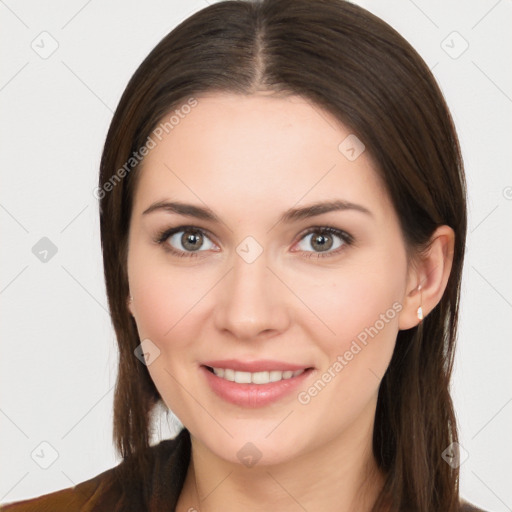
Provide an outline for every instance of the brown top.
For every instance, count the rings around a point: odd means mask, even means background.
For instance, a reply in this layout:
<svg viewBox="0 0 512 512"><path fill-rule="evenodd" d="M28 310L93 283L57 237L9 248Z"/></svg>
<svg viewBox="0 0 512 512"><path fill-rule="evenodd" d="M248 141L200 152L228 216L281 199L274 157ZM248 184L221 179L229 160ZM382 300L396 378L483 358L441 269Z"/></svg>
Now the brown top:
<svg viewBox="0 0 512 512"><path fill-rule="evenodd" d="M134 484L135 479L127 477L129 470L129 465L126 460L88 480L74 486L34 498L0 505L0 512L141 512L145 511L149 512L174 511L185 480L190 458L190 433L185 428L173 439L164 440L148 449L147 456L152 471L147 483ZM463 501L460 512L485 512Z"/></svg>

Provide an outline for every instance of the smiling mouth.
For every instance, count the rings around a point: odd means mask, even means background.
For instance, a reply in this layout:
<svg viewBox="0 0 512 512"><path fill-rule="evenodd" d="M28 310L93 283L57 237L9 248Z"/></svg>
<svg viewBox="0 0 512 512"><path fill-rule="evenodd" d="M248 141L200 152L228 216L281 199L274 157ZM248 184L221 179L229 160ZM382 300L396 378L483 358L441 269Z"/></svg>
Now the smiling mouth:
<svg viewBox="0 0 512 512"><path fill-rule="evenodd" d="M289 370L282 371L280 370L263 371L255 372L239 371L232 369L211 367L205 365L206 369L218 377L222 379L240 384L267 384L297 377L308 371L312 370L312 368L306 368L293 371Z"/></svg>

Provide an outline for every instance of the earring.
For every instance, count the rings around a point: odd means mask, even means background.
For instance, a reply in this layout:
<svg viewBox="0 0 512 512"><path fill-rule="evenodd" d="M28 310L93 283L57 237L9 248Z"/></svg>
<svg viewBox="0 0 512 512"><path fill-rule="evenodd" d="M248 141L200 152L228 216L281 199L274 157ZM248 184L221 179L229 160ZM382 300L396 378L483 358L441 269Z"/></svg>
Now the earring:
<svg viewBox="0 0 512 512"><path fill-rule="evenodd" d="M133 298L130 294L129 299L130 304L132 301L133 303Z"/></svg>
<svg viewBox="0 0 512 512"><path fill-rule="evenodd" d="M420 305L417 310L417 316L420 321L420 323L423 319L422 300L422 290L421 283L418 287L418 289L420 292Z"/></svg>

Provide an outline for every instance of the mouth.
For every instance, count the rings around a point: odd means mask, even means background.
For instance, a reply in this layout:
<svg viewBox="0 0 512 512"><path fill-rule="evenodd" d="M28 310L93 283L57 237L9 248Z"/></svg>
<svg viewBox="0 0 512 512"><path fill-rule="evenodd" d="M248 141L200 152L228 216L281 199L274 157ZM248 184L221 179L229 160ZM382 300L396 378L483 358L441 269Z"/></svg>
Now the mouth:
<svg viewBox="0 0 512 512"><path fill-rule="evenodd" d="M220 368L203 365L207 370L222 379L240 384L250 384L263 385L284 380L288 380L303 374L307 371L313 369L312 367L300 369L295 371L289 370L275 370L254 372L242 371L238 371L231 368Z"/></svg>
<svg viewBox="0 0 512 512"><path fill-rule="evenodd" d="M200 366L201 373L204 377L211 391L226 402L247 408L253 408L262 407L285 398L300 386L304 384L315 371L315 367L303 365L294 365L273 361L262 361L250 363L233 360L225 361L209 362Z"/></svg>

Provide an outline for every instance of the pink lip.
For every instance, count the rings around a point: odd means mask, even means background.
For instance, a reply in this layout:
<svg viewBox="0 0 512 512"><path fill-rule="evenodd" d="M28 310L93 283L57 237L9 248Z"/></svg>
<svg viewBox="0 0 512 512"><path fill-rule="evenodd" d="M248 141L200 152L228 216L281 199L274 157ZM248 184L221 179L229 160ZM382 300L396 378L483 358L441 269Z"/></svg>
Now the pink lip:
<svg viewBox="0 0 512 512"><path fill-rule="evenodd" d="M244 371L254 373L254 372L278 370L281 371L294 371L312 367L312 365L302 365L292 364L280 361L272 360L261 360L249 362L247 361L242 361L234 359L230 359L226 360L204 361L202 364L206 366L218 368L228 368L237 371Z"/></svg>
<svg viewBox="0 0 512 512"><path fill-rule="evenodd" d="M309 368L298 376L276 382L271 382L267 384L239 383L234 382L218 377L203 365L199 369L205 377L208 384L215 394L226 401L236 405L248 408L256 408L265 406L282 398L298 388L310 375L314 370ZM273 370L280 367L272 366ZM305 367L297 367L294 369L301 369ZM248 370L237 370L240 371L250 371ZM215 366L219 368L224 366ZM267 361L264 365L268 365Z"/></svg>

